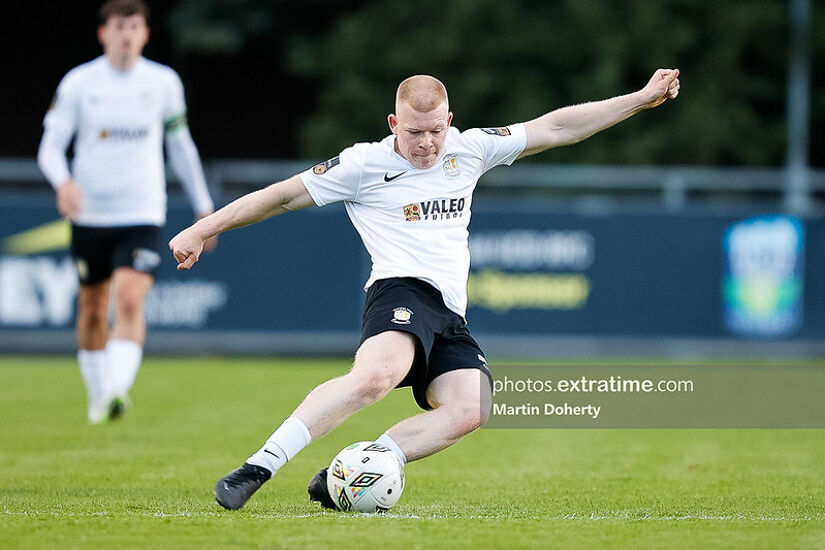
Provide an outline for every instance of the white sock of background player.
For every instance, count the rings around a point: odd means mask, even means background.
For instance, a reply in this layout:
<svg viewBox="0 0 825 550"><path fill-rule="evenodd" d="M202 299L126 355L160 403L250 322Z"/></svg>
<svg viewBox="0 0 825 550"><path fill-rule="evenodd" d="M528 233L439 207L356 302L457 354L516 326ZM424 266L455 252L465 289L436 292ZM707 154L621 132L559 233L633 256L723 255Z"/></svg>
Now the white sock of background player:
<svg viewBox="0 0 825 550"><path fill-rule="evenodd" d="M106 372L108 367L107 354L105 350L88 350L82 349L77 352L77 359L79 364L81 375L87 391L89 421L94 424L100 423L106 415L110 393Z"/></svg>
<svg viewBox="0 0 825 550"><path fill-rule="evenodd" d="M110 368L109 373L111 388L115 395L122 396L126 396L133 385L141 363L142 359L143 348L136 342L124 339L109 339L106 348L106 352L108 355Z"/></svg>

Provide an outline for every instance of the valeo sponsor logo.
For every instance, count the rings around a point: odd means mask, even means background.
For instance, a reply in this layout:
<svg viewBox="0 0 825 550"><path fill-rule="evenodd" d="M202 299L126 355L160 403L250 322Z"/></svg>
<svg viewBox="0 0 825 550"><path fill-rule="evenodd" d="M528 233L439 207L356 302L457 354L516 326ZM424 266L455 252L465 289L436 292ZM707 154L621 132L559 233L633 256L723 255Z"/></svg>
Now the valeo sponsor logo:
<svg viewBox="0 0 825 550"><path fill-rule="evenodd" d="M451 198L453 199L442 198L408 204L403 207L404 215L406 221L432 220L445 220L463 217L465 212L466 198Z"/></svg>
<svg viewBox="0 0 825 550"><path fill-rule="evenodd" d="M141 140L147 137L149 133L149 128L145 127L135 127L131 128L125 127L113 127L111 128L102 128L99 132L99 137L103 140L126 141L134 141Z"/></svg>

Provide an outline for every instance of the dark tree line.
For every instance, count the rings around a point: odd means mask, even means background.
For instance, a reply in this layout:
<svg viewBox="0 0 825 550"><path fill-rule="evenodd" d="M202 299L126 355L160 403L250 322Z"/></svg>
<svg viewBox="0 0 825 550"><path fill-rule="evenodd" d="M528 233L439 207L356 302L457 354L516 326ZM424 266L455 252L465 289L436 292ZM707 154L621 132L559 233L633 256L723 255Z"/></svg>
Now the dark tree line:
<svg viewBox="0 0 825 550"><path fill-rule="evenodd" d="M380 0L356 2L337 0L179 0L153 3L152 37L146 55L176 67L186 83L193 133L205 157L323 158L356 141L381 139L387 133L386 116L392 109L395 85L405 76L423 72L436 75L447 84L457 127L500 125L530 119L556 107L602 98L639 89L657 66L677 66L683 71L681 98L654 113L644 114L579 145L538 156L538 162L633 163L774 166L784 163L789 16L786 0L724 0L718 3L695 0L415 0ZM19 155L37 145L40 119L59 78L68 68L99 53L94 34L97 2L84 1L58 7L44 40L29 45L29 60L14 58L9 66L36 75L31 93L15 96L10 121L21 126L23 140L4 139L2 155ZM825 9L814 1L812 31L811 164L825 166L825 33ZM18 42L29 29L16 25Z"/></svg>

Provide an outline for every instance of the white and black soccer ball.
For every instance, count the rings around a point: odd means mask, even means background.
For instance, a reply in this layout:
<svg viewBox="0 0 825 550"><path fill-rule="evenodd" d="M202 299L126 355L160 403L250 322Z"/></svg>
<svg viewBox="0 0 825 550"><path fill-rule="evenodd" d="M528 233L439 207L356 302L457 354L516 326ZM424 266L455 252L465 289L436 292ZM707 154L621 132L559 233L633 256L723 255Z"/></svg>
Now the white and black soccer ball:
<svg viewBox="0 0 825 550"><path fill-rule="evenodd" d="M327 474L327 489L337 508L343 511L352 511L368 513L385 512L397 503L404 489L405 477L402 463L390 449L374 442L358 442L348 446L337 454L330 465Z"/></svg>

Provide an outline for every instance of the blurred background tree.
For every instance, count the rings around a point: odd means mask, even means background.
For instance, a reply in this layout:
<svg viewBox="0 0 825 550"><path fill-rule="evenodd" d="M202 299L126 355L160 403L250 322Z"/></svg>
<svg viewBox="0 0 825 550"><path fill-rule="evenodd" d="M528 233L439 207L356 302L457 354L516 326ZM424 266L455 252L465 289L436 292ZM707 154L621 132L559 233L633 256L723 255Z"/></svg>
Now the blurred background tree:
<svg viewBox="0 0 825 550"><path fill-rule="evenodd" d="M784 153L784 100L787 53L787 9L784 2L731 2L571 0L552 2L474 0L469 2L422 0L415 2L374 2L342 15L322 37L303 35L289 45L289 67L301 76L324 75L317 80L321 95L301 131L301 153L314 157L323 156L352 142L386 134L385 114L391 110L395 84L407 75L423 72L435 74L447 84L457 127L490 126L531 119L557 107L634 91L646 83L654 68L679 66L684 73L684 91L678 102L653 116L637 118L577 147L555 151L537 161L729 164L780 164Z"/></svg>
<svg viewBox="0 0 825 550"><path fill-rule="evenodd" d="M683 72L681 97L652 116L639 116L579 145L533 157L536 162L777 166L784 162L789 19L787 2L779 0L705 2L697 0L507 0L379 0L352 2L337 0L215 0L152 2L152 33L146 56L177 68L186 84L193 133L204 157L327 158L356 141L378 140L387 134L386 115L393 110L394 89L402 78L417 73L432 73L447 84L457 128L499 125L531 119L554 108L640 89L655 68L678 66ZM6 120L21 132L0 137L0 155L33 155L40 133L40 121L60 77L71 67L100 53L94 34L99 1L81 0L53 5L46 22L35 4L12 7L24 13L2 18L9 52L30 35L34 25L43 38L22 56L12 56L5 62L11 74L22 74L19 87L4 90L11 108ZM814 1L812 28L811 164L825 167L825 32L825 8Z"/></svg>

